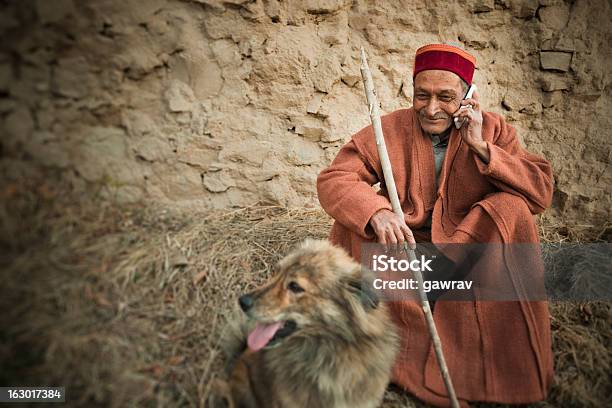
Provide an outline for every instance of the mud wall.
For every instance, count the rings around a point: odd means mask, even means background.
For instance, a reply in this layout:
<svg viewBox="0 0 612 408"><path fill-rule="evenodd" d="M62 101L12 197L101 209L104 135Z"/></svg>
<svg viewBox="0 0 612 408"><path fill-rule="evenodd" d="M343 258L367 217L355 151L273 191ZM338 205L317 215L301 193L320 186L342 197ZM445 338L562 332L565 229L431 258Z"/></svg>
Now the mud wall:
<svg viewBox="0 0 612 408"><path fill-rule="evenodd" d="M1 173L6 187L42 177L67 181L75 194L99 194L101 198L122 202L149 201L192 207L228 207L249 205L259 201L292 206L317 205L315 185L316 174L329 163L349 135L369 123L359 76L358 47L366 47L383 111L411 106L412 92L411 68L415 48L432 41L461 44L478 58L476 78L486 109L504 114L517 129L527 148L548 158L553 164L556 182L554 213L568 221L597 223L610 218L612 100L611 95L611 13L609 1L514 0L394 1L332 0L285 1L269 0L38 1L1 1L0 95Z"/></svg>

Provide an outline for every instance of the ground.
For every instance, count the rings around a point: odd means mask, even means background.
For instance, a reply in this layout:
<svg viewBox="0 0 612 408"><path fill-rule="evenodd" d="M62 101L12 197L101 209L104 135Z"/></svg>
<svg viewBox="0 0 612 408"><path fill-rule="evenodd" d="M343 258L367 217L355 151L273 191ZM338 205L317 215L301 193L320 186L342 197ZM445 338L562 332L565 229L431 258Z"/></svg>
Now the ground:
<svg viewBox="0 0 612 408"><path fill-rule="evenodd" d="M19 185L4 191L1 264L2 292L0 304L4 314L0 334L0 384L66 386L70 406L203 406L209 392L211 379L221 374L223 360L219 343L228 315L235 307L238 295L259 285L270 275L273 264L300 240L307 237L325 238L332 221L318 208L255 207L220 211L180 211L152 206L116 206L91 199L79 201L66 198L44 186L32 190ZM611 394L610 365L610 303L551 303L555 356L556 378L549 400L535 406L605 406ZM549 242L588 239L589 231L565 229L549 224L543 217L540 221L541 237ZM419 403L395 389L388 389L383 407L422 407Z"/></svg>

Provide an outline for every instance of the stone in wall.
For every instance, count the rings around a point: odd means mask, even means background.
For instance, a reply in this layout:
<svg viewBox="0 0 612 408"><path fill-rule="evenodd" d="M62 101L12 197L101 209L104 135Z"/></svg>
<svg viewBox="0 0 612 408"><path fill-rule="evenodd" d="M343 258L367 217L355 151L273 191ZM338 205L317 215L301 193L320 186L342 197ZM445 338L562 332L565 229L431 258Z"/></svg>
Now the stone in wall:
<svg viewBox="0 0 612 408"><path fill-rule="evenodd" d="M65 169L70 168L72 161L68 151L65 150L61 144L57 143L57 136L48 131L34 131L29 139L25 143L23 147L24 151L28 153L32 158L46 168L54 168Z"/></svg>
<svg viewBox="0 0 612 408"><path fill-rule="evenodd" d="M287 156L289 163L297 166L312 165L320 162L322 152L319 146L309 141L297 138L290 145L290 149L288 152Z"/></svg>
<svg viewBox="0 0 612 408"><path fill-rule="evenodd" d="M543 96L542 105L545 108L549 108L554 106L562 102L563 98L563 93L560 91L552 91L550 92L545 92Z"/></svg>
<svg viewBox="0 0 612 408"><path fill-rule="evenodd" d="M19 149L19 146L24 144L27 140L31 138L32 134L35 129L35 123L29 108L26 106L21 105L10 110L3 118L3 130L2 132L4 136L3 145L9 152L17 153Z"/></svg>
<svg viewBox="0 0 612 408"><path fill-rule="evenodd" d="M551 77L553 78L547 78L543 80L542 89L547 92L562 90L569 90L571 87L570 81L565 78Z"/></svg>
<svg viewBox="0 0 612 408"><path fill-rule="evenodd" d="M349 35L348 16L348 12L343 12L321 19L317 25L317 34L325 44L330 46L347 44Z"/></svg>
<svg viewBox="0 0 612 408"><path fill-rule="evenodd" d="M307 139L315 142L328 137L329 132L323 122L323 121L317 118L312 115L302 115L291 120L295 133L302 136Z"/></svg>
<svg viewBox="0 0 612 408"><path fill-rule="evenodd" d="M552 51L542 51L540 54L540 61L542 69L547 70L551 70L565 72L569 70L571 63L572 57L571 53Z"/></svg>
<svg viewBox="0 0 612 408"><path fill-rule="evenodd" d="M470 8L471 12L476 13L488 12L494 10L495 4L494 0L475 0L470 3Z"/></svg>
<svg viewBox="0 0 612 408"><path fill-rule="evenodd" d="M538 16L541 22L547 27L551 29L556 31L561 30L567 25L570 15L569 10L569 6L566 4L560 4L558 5L553 5L540 8L538 12Z"/></svg>
<svg viewBox="0 0 612 408"><path fill-rule="evenodd" d="M341 80L341 70L339 61L334 56L324 55L318 60L317 65L313 73L313 84L316 90L323 93L330 93L334 85Z"/></svg>
<svg viewBox="0 0 612 408"><path fill-rule="evenodd" d="M213 193L218 193L226 191L231 187L235 187L235 182L227 172L223 171L219 171L217 172L208 173L203 176L203 183L207 190Z"/></svg>
<svg viewBox="0 0 612 408"><path fill-rule="evenodd" d="M103 182L107 181L119 183L132 183L136 184L140 183L139 174L134 171L135 163L129 158L126 135L121 129L100 127L85 127L79 130L83 138L79 141L75 141L71 154L75 163L75 170L88 182Z"/></svg>
<svg viewBox="0 0 612 408"><path fill-rule="evenodd" d="M323 14L335 12L341 9L350 5L352 1L346 0L305 0L307 13L318 14Z"/></svg>
<svg viewBox="0 0 612 408"><path fill-rule="evenodd" d="M234 162L247 165L258 166L262 166L273 146L270 142L253 140L249 140L245 141L236 141L230 142L224 145L218 156L218 160L224 162Z"/></svg>
<svg viewBox="0 0 612 408"><path fill-rule="evenodd" d="M177 80L173 80L169 84L164 96L169 108L170 112L188 112L192 110L193 103L195 102L195 97L192 89L186 84Z"/></svg>
<svg viewBox="0 0 612 408"><path fill-rule="evenodd" d="M513 12L513 15L519 18L523 18L527 19L535 17L538 9L540 5L538 0L516 0L511 2L511 8Z"/></svg>

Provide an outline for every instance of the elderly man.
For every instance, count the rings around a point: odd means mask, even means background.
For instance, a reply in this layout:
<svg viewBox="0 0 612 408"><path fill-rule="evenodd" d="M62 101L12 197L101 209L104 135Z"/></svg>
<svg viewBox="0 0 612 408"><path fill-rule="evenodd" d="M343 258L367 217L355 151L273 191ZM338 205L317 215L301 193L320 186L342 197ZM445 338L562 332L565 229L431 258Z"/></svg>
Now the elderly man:
<svg viewBox="0 0 612 408"><path fill-rule="evenodd" d="M332 242L344 248L359 262L362 244L376 241L386 244L425 242L466 244L475 243L539 243L533 216L549 206L552 198L552 177L550 165L543 159L529 153L520 146L514 129L499 115L481 110L477 91L471 99L462 100L472 80L476 59L460 48L441 44L432 44L419 49L415 55L413 108L396 111L382 117L382 125L404 218L395 217L388 199L371 125L362 129L342 148L330 166L319 174L317 185L321 206L336 220L329 235ZM485 401L514 404L545 400L552 377L552 359L548 307L546 301L437 301L434 316L458 397L463 401ZM412 301L390 302L390 307L402 339L402 347L393 372L393 381L427 403L447 407L449 403L420 305ZM377 194L371 186L380 182L383 188ZM459 130L454 126L455 118L462 124Z"/></svg>

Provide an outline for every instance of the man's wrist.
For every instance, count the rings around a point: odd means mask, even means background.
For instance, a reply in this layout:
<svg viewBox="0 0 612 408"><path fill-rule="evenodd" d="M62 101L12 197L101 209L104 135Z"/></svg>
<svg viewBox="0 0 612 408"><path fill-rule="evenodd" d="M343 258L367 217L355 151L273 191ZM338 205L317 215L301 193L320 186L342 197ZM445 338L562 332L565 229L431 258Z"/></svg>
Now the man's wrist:
<svg viewBox="0 0 612 408"><path fill-rule="evenodd" d="M382 208L378 210L369 218L368 224L370 224L372 226L373 221L376 222L376 217L381 214L381 213L385 211L390 211L386 208Z"/></svg>
<svg viewBox="0 0 612 408"><path fill-rule="evenodd" d="M490 160L490 155L488 145L488 144L483 140L469 146L472 151L477 154L482 161L486 164L488 164Z"/></svg>

